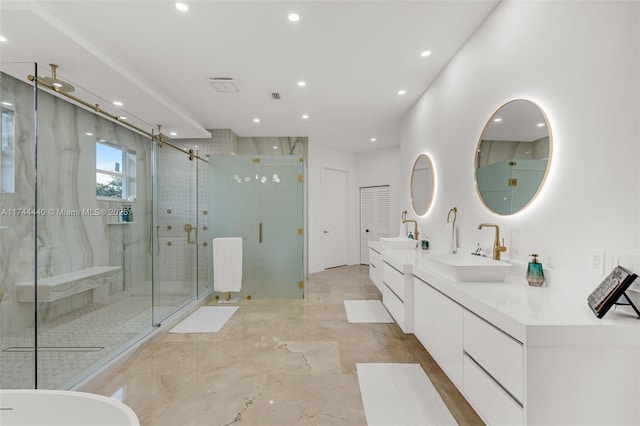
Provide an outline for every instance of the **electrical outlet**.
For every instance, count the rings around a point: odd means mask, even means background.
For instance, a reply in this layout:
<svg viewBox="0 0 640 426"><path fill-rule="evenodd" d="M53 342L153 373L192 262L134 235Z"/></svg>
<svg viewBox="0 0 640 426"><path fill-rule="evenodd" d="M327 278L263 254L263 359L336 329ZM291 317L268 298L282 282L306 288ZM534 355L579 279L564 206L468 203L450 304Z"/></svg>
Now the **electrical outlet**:
<svg viewBox="0 0 640 426"><path fill-rule="evenodd" d="M600 274L600 275L604 274L604 266L605 254L604 250L592 249L590 253L589 264L589 270L594 273Z"/></svg>

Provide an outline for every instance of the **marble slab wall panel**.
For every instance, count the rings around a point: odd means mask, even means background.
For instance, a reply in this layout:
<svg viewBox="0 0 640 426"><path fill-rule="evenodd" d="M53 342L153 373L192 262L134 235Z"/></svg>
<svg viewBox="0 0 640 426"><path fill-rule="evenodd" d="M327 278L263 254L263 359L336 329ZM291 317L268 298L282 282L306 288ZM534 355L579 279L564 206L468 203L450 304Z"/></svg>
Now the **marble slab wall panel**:
<svg viewBox="0 0 640 426"><path fill-rule="evenodd" d="M15 284L34 278L34 258L35 242L33 235L35 215L18 214L16 209L35 209L35 124L34 91L32 87L0 72L0 91L3 101L11 103L15 111L14 120L15 137L14 141L15 153L15 194L0 194L0 225L7 228L0 230L0 287L4 295L0 303L0 336L9 331L19 329L33 321L33 308L27 309L16 300L17 295L15 289Z"/></svg>
<svg viewBox="0 0 640 426"><path fill-rule="evenodd" d="M34 241L37 240L37 277L53 276L94 266L124 266L122 289L130 288L134 283L150 280L148 246L151 205L151 143L149 139L115 123L69 103L44 91L38 91L38 150L37 175L38 191L37 208L42 214L37 217L37 238L34 238L34 217L0 217L0 223L9 227L2 231L0 246L0 283L6 295L0 304L0 335L16 331L33 324L33 307L29 304L17 303L15 297L15 283L32 281L36 265L34 255ZM33 208L35 163L34 147L33 88L27 84L2 74L2 93L14 95L16 111L16 194L0 196L0 209L21 208ZM134 150L137 158L137 200L126 202L97 200L95 192L95 144L97 139L103 139ZM65 313L65 304L70 309L77 308L79 299L91 304L91 298L77 296L73 302L61 302L52 309L51 304L41 304L39 317L44 320ZM124 225L109 225L117 220L115 213L125 203L133 207L135 223Z"/></svg>

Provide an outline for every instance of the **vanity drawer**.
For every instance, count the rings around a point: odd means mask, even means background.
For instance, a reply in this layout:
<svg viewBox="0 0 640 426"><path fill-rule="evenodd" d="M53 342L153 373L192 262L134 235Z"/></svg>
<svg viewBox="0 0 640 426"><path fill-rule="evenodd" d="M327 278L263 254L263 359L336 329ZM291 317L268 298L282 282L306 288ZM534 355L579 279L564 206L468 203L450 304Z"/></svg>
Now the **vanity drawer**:
<svg viewBox="0 0 640 426"><path fill-rule="evenodd" d="M383 284L382 297L383 295L383 303L396 322L404 329L405 311L404 307L404 303L391 291L387 285Z"/></svg>
<svg viewBox="0 0 640 426"><path fill-rule="evenodd" d="M464 315L464 350L489 374L519 401L523 402L523 345L519 342L489 323L470 312L465 310Z"/></svg>
<svg viewBox="0 0 640 426"><path fill-rule="evenodd" d="M465 396L487 424L494 425L523 425L523 408L465 353L463 359L463 378L464 383L463 387Z"/></svg>
<svg viewBox="0 0 640 426"><path fill-rule="evenodd" d="M383 262L384 279L383 281L397 296L400 300L404 302L405 298L404 291L404 274L398 271L386 262Z"/></svg>
<svg viewBox="0 0 640 426"><path fill-rule="evenodd" d="M369 275L371 280L382 293L383 271L381 257L380 253L370 248L369 251Z"/></svg>

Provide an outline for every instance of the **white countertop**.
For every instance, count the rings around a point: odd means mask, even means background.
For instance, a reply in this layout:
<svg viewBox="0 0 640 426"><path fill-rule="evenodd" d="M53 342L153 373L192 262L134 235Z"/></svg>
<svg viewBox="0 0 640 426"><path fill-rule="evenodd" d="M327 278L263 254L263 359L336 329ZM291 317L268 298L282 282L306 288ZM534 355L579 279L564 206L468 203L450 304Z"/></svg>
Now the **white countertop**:
<svg viewBox="0 0 640 426"><path fill-rule="evenodd" d="M383 249L382 259L404 273L410 273L433 287L518 340L529 345L577 345L601 344L625 346L640 346L640 321L630 309L613 307L603 319L598 319L588 307L586 299L597 283L592 288L584 283L566 282L555 280L553 286L532 287L528 285L525 278L510 276L503 282L460 282L452 281L433 270L426 259L430 252L417 249Z"/></svg>

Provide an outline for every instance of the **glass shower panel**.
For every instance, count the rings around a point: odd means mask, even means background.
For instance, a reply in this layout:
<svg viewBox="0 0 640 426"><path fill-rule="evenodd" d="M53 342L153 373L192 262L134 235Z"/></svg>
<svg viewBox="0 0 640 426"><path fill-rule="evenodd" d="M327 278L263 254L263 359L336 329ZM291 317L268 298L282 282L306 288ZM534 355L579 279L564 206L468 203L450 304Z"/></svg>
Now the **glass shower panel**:
<svg viewBox="0 0 640 426"><path fill-rule="evenodd" d="M36 386L35 364L36 356L34 297L35 259L35 238L34 234L36 206L35 202L36 90L24 82L25 75L37 73L34 63L0 63L0 101L2 116L0 131L2 138L0 153L0 389L32 388Z"/></svg>
<svg viewBox="0 0 640 426"><path fill-rule="evenodd" d="M261 157L260 162L256 163L257 175L254 186L255 192L255 206L256 218L262 231L256 248L256 255L254 263L254 274L259 284L255 297L262 298L281 298L290 299L303 298L303 234L304 230L302 209L303 203L303 163L296 157L278 157ZM263 287L265 283L269 283L267 288Z"/></svg>
<svg viewBox="0 0 640 426"><path fill-rule="evenodd" d="M299 176L303 175L303 164L298 157L260 157L227 156L209 158L209 203L212 219L213 237L243 237L243 275L241 297L265 298L302 298L304 293L303 286L303 183Z"/></svg>
<svg viewBox="0 0 640 426"><path fill-rule="evenodd" d="M151 170L148 163L151 153L151 144L149 139L101 116L70 103L66 98L54 95L46 90L38 90L38 144L37 201L43 213L37 216L37 273L38 301L37 305L38 387L68 389L117 355L151 329L151 300L147 237L150 214L149 207Z"/></svg>
<svg viewBox="0 0 640 426"><path fill-rule="evenodd" d="M197 160L190 160L188 155L169 146L160 147L154 142L156 165L153 202L154 206L154 281L153 301L154 307L154 323L158 324L173 313L186 305L196 298L198 247L199 236L197 206Z"/></svg>

